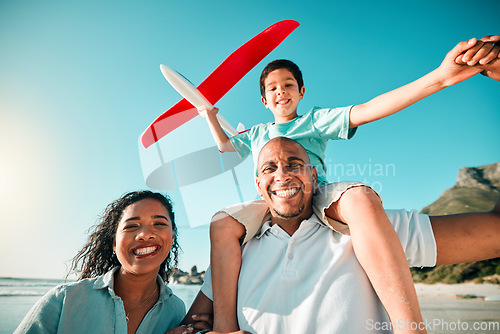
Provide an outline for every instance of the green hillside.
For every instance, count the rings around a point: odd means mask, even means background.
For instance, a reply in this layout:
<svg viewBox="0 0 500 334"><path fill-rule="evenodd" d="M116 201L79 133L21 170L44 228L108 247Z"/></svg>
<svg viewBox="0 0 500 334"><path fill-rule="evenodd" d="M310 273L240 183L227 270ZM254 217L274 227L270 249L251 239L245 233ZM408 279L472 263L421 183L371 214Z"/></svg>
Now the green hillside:
<svg viewBox="0 0 500 334"><path fill-rule="evenodd" d="M441 215L468 212L482 212L491 210L500 196L500 163L491 164L491 165L469 168L465 167L460 169L458 174L457 183L451 188L445 191L438 200L423 209L422 212L431 215ZM411 271L415 282L434 283L438 282L447 283L459 283L469 281L481 282L484 278L495 274L500 275L500 258L488 260L454 265L439 265L435 267L417 269L412 267ZM495 283L500 283L499 279L491 281Z"/></svg>

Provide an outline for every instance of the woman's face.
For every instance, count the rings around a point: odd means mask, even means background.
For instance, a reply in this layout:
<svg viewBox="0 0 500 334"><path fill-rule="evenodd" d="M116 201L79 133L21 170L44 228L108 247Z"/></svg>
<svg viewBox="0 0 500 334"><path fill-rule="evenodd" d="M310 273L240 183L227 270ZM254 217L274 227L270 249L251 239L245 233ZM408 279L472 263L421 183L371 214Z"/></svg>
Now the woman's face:
<svg viewBox="0 0 500 334"><path fill-rule="evenodd" d="M167 210L160 202L154 199L144 199L127 206L118 224L113 248L122 267L122 271L136 275L140 275L153 273L157 274L161 265L168 255L174 239L173 226L171 219Z"/></svg>

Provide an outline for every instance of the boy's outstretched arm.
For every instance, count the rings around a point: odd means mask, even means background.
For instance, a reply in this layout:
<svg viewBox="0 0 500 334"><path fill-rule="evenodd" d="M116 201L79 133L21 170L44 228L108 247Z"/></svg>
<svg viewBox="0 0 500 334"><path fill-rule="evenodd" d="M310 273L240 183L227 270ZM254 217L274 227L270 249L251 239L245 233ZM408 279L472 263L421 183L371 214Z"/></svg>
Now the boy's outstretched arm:
<svg viewBox="0 0 500 334"><path fill-rule="evenodd" d="M211 133L218 147L219 151L224 152L235 152L235 150L229 139L229 138L222 128L216 116L218 112L218 108L215 107L211 109L203 108L198 109L200 116L207 120Z"/></svg>
<svg viewBox="0 0 500 334"><path fill-rule="evenodd" d="M474 50L470 53L484 55L479 61L487 56L495 50L490 46L493 44L479 41L474 38L470 40L461 42L454 47L447 55L439 67L426 75L406 85L379 96L363 104L356 105L352 108L350 116L350 128L356 127L385 117L394 114L424 98L445 88L465 80L483 71L481 68L463 63L457 63L457 58L462 54L470 50Z"/></svg>

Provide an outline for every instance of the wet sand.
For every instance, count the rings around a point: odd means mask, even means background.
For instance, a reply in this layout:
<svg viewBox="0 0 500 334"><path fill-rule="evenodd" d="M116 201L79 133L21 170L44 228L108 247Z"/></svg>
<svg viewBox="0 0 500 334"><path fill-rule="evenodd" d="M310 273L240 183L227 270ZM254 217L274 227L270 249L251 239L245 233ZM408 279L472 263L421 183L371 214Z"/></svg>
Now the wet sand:
<svg viewBox="0 0 500 334"><path fill-rule="evenodd" d="M500 301L488 301L480 299L459 299L455 295L471 295L489 297L500 296L500 285L467 283L450 285L438 283L432 285L416 283L416 289L423 317L427 324L428 333L438 334L445 333L500 333Z"/></svg>

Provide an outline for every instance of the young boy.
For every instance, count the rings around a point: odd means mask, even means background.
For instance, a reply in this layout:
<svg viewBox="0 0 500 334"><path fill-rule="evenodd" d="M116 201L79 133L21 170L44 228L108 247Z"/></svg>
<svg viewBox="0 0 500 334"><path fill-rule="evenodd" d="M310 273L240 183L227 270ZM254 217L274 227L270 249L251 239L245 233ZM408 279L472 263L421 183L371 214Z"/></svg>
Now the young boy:
<svg viewBox="0 0 500 334"><path fill-rule="evenodd" d="M242 157L252 153L255 160L261 147L270 139L279 136L285 136L296 140L304 146L309 154L311 161L318 171L319 188L315 197L316 202L327 203L325 213L337 231L351 235L355 253L392 321L403 319L412 323L421 323L422 319L411 275L399 240L385 213L379 196L370 188L358 182L342 182L330 184L326 181L324 163L326 142L331 139L350 139L358 126L391 115L444 88L453 85L481 72L482 68L469 66L477 62L490 63L498 56L498 49L489 44L474 39L460 43L448 53L443 62L436 70L407 85L377 97L364 104L334 109L314 108L306 114L298 116L297 107L305 92L301 73L297 66L290 61L282 60L271 62L263 71L260 82L263 103L274 115L275 123L256 125L248 131L229 138L222 129L216 119L217 108L200 110L200 115L206 119L220 151L237 151ZM211 268L214 298L214 330L223 332L237 330L236 301L238 273L241 262L240 240L244 237L246 241L253 236L262 223L267 207L263 202L250 202L226 208L214 216L210 229L211 245ZM284 180L279 180L280 186L267 190L271 197L279 198L295 196L296 188Z"/></svg>

